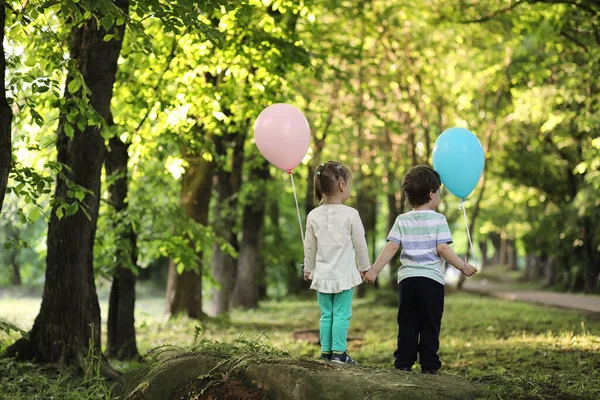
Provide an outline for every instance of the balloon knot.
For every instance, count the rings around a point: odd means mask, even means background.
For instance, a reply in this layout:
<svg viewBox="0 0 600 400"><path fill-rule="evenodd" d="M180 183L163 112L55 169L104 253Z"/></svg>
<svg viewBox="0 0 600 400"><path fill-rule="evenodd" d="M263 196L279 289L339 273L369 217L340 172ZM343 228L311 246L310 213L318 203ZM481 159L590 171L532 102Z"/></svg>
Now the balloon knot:
<svg viewBox="0 0 600 400"><path fill-rule="evenodd" d="M292 173L292 169L290 169L285 172L291 175Z"/></svg>

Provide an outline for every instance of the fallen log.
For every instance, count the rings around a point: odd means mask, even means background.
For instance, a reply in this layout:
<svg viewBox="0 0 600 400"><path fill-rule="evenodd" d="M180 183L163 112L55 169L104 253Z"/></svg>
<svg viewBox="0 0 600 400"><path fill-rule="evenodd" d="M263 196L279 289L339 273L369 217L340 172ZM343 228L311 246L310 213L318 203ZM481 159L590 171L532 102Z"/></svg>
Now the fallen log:
<svg viewBox="0 0 600 400"><path fill-rule="evenodd" d="M333 364L315 361L256 354L226 355L210 352L187 352L129 372L113 391L113 399L119 400L212 399L229 399L252 400L265 399L299 400L342 399L347 400L382 399L470 399L481 397L487 387L448 375L427 375L379 368Z"/></svg>

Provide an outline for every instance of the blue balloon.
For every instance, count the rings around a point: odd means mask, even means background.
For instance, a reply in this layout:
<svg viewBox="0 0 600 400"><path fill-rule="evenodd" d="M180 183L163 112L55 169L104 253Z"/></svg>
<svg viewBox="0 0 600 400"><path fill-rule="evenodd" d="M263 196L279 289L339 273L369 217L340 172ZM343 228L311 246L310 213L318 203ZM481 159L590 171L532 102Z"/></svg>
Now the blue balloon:
<svg viewBox="0 0 600 400"><path fill-rule="evenodd" d="M481 143L475 135L467 129L454 127L446 130L438 137L434 145L433 154L433 164L434 168L440 175L443 185L453 194L462 199L466 198L475 188L483 172L485 160L484 153Z"/></svg>

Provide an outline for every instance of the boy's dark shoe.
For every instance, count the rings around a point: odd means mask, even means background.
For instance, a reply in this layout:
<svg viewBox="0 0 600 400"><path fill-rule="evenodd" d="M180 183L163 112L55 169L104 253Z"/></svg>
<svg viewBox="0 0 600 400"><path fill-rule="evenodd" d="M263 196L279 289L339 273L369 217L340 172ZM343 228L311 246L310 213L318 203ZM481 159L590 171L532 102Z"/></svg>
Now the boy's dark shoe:
<svg viewBox="0 0 600 400"><path fill-rule="evenodd" d="M358 365L358 363L350 357L346 352L342 353L333 353L331 358L331 362L336 363L343 364L347 364Z"/></svg>
<svg viewBox="0 0 600 400"><path fill-rule="evenodd" d="M412 370L412 368L410 367L397 367L396 369L400 371L404 371L411 372Z"/></svg>
<svg viewBox="0 0 600 400"><path fill-rule="evenodd" d="M332 353L321 353L320 359L326 361L331 361L332 357Z"/></svg>
<svg viewBox="0 0 600 400"><path fill-rule="evenodd" d="M422 369L421 373L422 372L424 374L436 375L440 375L440 374L439 370L434 370Z"/></svg>

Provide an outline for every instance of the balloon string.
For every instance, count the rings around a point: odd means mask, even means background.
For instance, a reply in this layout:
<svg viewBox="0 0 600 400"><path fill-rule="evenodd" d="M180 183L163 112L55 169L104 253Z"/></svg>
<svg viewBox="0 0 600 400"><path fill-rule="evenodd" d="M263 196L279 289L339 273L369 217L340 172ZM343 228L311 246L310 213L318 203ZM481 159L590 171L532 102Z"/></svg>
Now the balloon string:
<svg viewBox="0 0 600 400"><path fill-rule="evenodd" d="M474 263L476 268L478 269L478 266L474 251L474 248L469 228L468 222L465 205L465 201L466 200L462 199L459 206L459 210L462 209L464 216L468 239L472 254Z"/></svg>
<svg viewBox="0 0 600 400"><path fill-rule="evenodd" d="M299 207L296 190L292 171L291 170L286 172L289 173L291 180L294 196L298 219L300 230L302 242L303 246L304 244L304 234L302 224Z"/></svg>

